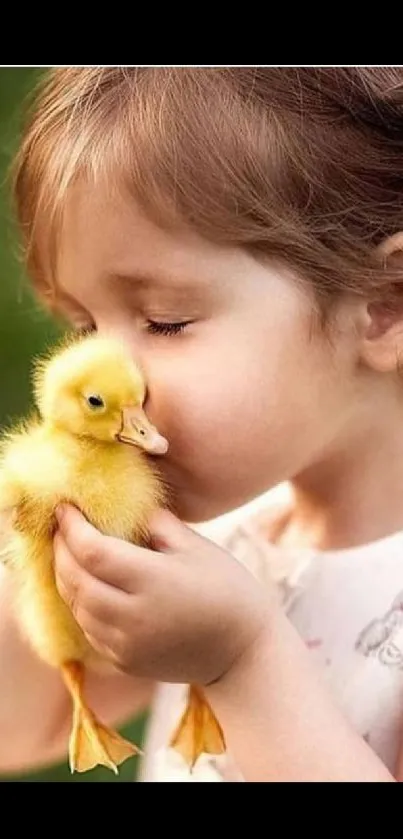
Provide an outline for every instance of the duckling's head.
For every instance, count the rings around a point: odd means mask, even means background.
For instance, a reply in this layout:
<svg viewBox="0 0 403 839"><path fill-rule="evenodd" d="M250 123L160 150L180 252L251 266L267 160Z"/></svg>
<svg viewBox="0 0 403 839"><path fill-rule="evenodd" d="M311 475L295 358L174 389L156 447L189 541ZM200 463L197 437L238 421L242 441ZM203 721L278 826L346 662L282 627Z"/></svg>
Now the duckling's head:
<svg viewBox="0 0 403 839"><path fill-rule="evenodd" d="M119 442L135 445L150 453L163 454L167 451L168 443L148 420L143 409L146 387L143 375L139 366L133 362L122 343L114 339L91 334L82 338L69 340L59 349L37 363L34 374L34 386L37 405L45 423L54 428L82 437L90 438L105 442Z"/></svg>

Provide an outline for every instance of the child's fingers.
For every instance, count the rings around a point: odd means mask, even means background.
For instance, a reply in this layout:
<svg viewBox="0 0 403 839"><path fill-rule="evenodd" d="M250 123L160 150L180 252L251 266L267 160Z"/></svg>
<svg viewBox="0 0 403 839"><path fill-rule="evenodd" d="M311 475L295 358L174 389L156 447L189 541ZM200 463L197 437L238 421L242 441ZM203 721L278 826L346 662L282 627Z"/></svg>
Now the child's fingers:
<svg viewBox="0 0 403 839"><path fill-rule="evenodd" d="M55 555L55 569L56 585L61 596L69 607L77 621L84 630L89 616L93 617L109 627L120 624L128 608L128 595L88 574L76 561L60 535L56 534L54 541Z"/></svg>
<svg viewBox="0 0 403 839"><path fill-rule="evenodd" d="M118 539L104 535L89 523L79 510L68 505L63 505L56 510L59 527L59 531L67 547L79 565L94 577L128 593L135 593L140 582L145 560L149 562L156 554L148 549L132 545Z"/></svg>
<svg viewBox="0 0 403 839"><path fill-rule="evenodd" d="M124 656L121 651L125 649L126 639L125 633L120 628L113 625L106 625L104 621L100 620L90 613L83 613L80 625L89 643L93 648L97 652L105 659L107 659L120 669L124 669Z"/></svg>

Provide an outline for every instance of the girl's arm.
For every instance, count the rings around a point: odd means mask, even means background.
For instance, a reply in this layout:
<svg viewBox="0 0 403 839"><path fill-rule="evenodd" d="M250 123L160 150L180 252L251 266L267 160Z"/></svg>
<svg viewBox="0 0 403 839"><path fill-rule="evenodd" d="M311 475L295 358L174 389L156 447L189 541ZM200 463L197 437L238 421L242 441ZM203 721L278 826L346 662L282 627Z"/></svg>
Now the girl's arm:
<svg viewBox="0 0 403 839"><path fill-rule="evenodd" d="M0 774L24 771L62 759L66 756L71 722L71 702L59 673L41 662L21 636L12 613L7 570L0 567ZM92 673L88 676L87 693L92 707L104 722L115 725L126 720L145 709L152 697L152 683L124 675L104 675Z"/></svg>
<svg viewBox="0 0 403 839"><path fill-rule="evenodd" d="M206 689L206 695L223 727L229 749L246 781L391 781L395 780L380 760L360 736L349 725L328 694L321 675L304 644L285 615L278 610L271 626L231 669L226 675Z"/></svg>
<svg viewBox="0 0 403 839"><path fill-rule="evenodd" d="M149 523L153 549L128 544L99 533L75 508L65 508L60 517L56 545L56 579L60 594L70 606L95 647L116 662L125 672L142 673L164 681L209 684L205 692L226 734L229 748L246 780L394 780L388 771L335 707L304 644L282 610L274 587L264 589L231 555L178 520L169 510L158 511ZM249 642L248 652L240 653ZM106 613L109 621L101 620Z"/></svg>

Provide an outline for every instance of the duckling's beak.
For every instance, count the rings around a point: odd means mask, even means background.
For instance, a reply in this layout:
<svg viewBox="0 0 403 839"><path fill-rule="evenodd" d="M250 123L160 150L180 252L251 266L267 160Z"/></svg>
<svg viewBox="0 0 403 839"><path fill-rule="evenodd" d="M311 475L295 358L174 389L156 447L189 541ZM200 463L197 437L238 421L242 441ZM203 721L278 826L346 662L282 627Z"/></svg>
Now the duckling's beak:
<svg viewBox="0 0 403 839"><path fill-rule="evenodd" d="M130 406L122 409L122 426L121 430L117 435L117 439L122 442L138 446L150 454L165 454L168 449L168 443L166 439L160 435L156 428L151 424L142 408Z"/></svg>

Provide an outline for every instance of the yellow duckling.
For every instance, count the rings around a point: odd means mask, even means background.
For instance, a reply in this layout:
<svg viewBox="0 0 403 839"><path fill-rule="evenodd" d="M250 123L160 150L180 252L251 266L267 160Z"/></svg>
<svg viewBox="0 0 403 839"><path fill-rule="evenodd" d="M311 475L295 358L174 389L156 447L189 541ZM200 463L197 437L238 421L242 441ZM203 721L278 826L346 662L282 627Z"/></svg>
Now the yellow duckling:
<svg viewBox="0 0 403 839"><path fill-rule="evenodd" d="M74 705L69 757L71 770L84 771L100 763L116 771L116 766L139 751L136 747L100 723L86 704L83 694L84 665L96 657L72 614L57 592L53 569L54 509L63 499L76 505L97 528L105 533L140 544L147 539L147 522L151 513L166 501L166 492L155 467L143 453L164 454L169 446L148 420L142 408L146 388L141 373L118 342L92 335L79 340L71 340L36 365L34 376L36 401L40 416L7 433L2 444L0 467L0 511L12 510L12 528L3 558L12 571L15 583L17 616L31 644L39 656L50 665L60 668Z"/></svg>
<svg viewBox="0 0 403 839"><path fill-rule="evenodd" d="M55 530L54 508L64 500L76 505L94 526L106 534L139 544L148 543L147 522L156 508L167 503L167 490L154 464L145 453L162 455L168 450L168 443L149 422L143 409L146 387L142 373L130 358L121 344L111 339L91 335L80 339L70 339L37 363L34 374L34 387L39 416L6 434L0 450L0 513L11 512L11 528L3 559L12 571L15 583L17 616L32 646L45 662L60 669L73 701L73 723L69 746L70 770L85 771L100 763L117 772L117 765L138 752L137 748L98 720L86 703L83 693L84 667L97 658L71 612L58 593L53 573L53 538ZM223 732L198 686L190 686L188 705L170 743L192 767L202 752L218 754L225 751Z"/></svg>

